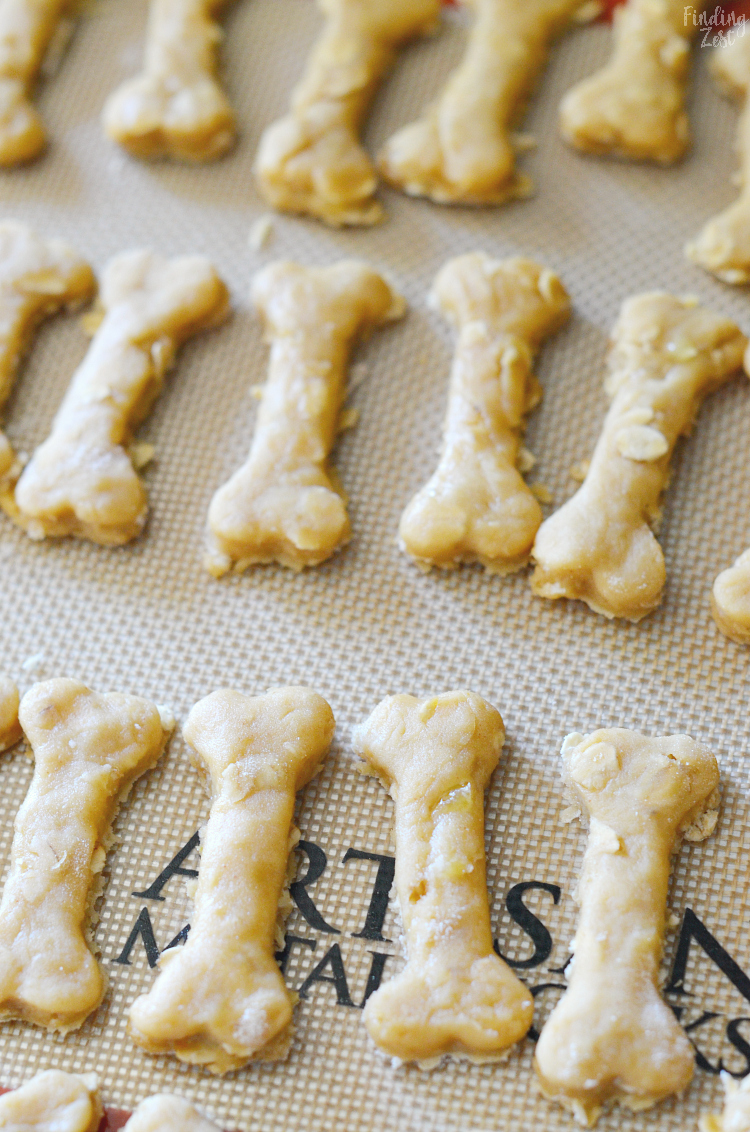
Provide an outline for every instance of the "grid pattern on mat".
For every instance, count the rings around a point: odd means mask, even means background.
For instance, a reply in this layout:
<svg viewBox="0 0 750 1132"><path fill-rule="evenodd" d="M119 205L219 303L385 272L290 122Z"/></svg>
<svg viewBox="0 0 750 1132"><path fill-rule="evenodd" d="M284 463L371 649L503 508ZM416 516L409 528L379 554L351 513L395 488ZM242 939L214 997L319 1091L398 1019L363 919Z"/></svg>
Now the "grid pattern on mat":
<svg viewBox="0 0 750 1132"><path fill-rule="evenodd" d="M470 249L535 256L560 272L575 301L575 317L542 353L538 370L546 395L530 424L527 443L540 460L532 478L549 486L557 505L574 489L569 466L589 454L603 416L602 363L608 330L625 295L653 287L693 293L748 326L747 296L718 284L682 259L681 246L728 199L736 112L709 84L705 51L697 50L693 97L695 148L686 163L668 171L586 159L566 149L555 132L556 107L562 92L606 58L609 32L603 25L574 31L559 45L525 123L540 144L521 160L538 184L536 198L496 210L442 209L385 192L389 222L368 232L332 232L304 219L276 218L272 243L261 253L247 243L251 224L266 211L252 184L251 163L262 128L281 112L320 18L307 0L241 0L228 11L225 50L227 83L243 129L236 152L214 167L196 169L131 162L102 138L97 114L109 90L138 66L146 0L97 0L82 18L59 72L39 97L54 142L43 162L2 176L3 212L70 240L100 269L112 254L131 246L210 254L232 289L236 312L227 327L190 343L140 438L156 444L157 458L146 473L153 512L144 538L114 552L80 543L34 544L4 520L0 539L3 666L27 688L33 679L70 674L101 690L132 691L171 704L181 720L197 698L224 684L253 693L278 683L305 682L329 698L339 725L328 765L299 802L301 835L324 848L329 866L310 893L335 935L313 931L295 911L288 930L317 944L296 947L287 975L296 989L333 941L340 945L353 1002L362 1000L372 949L390 953L386 973L399 964L398 925L390 909L380 944L358 939L373 882L372 865L341 861L348 847L388 854L392 805L379 785L352 772L351 729L386 693L472 687L500 707L509 732L503 759L488 797L487 844L493 923L504 955L527 959L532 945L504 910L508 888L527 879L560 886L559 904L543 889L527 894L527 905L546 923L555 946L545 963L524 973L531 984L558 983L575 922L574 886L586 836L576 824L562 825L556 751L565 732L618 724L656 733L687 731L716 750L723 772L723 811L716 837L680 852L669 899L678 918L689 907L740 965L750 972L750 941L743 925L748 898L747 652L723 639L710 618L708 596L713 578L749 541L746 498L750 397L741 379L708 400L694 436L679 451L661 533L670 576L663 606L640 627L608 623L578 606L532 598L524 573L503 580L472 569L424 577L398 552L394 538L400 510L434 466L451 352L451 334L424 302L430 280L447 257ZM318 982L297 1011L294 1045L287 1064L255 1067L222 1079L136 1049L125 1032L126 1008L153 979L139 942L129 966L114 964L144 902L135 897L204 821L209 809L177 736L157 769L138 784L119 818L96 940L111 981L105 1005L78 1033L60 1039L15 1023L0 1028L0 1079L13 1087L44 1066L98 1071L106 1103L129 1107L156 1090L182 1091L227 1127L252 1132L345 1132L565 1129L572 1121L535 1092L529 1041L499 1068L451 1064L431 1073L392 1068L368 1043L357 1008L337 1005L333 986ZM201 534L209 498L247 451L255 410L249 387L263 378L267 354L246 296L251 273L273 256L322 264L355 253L386 269L411 303L407 319L374 337L357 355L367 374L352 396L361 423L341 440L335 460L351 500L354 539L344 553L304 577L271 567L217 583L201 568ZM9 433L21 451L40 443L86 342L75 319L43 327L8 409ZM406 51L377 101L367 134L373 148L420 111L461 53L464 31L453 13L439 36ZM691 1032L708 1063L745 1071L745 1057L727 1038L727 1025L750 1007L694 942L681 1004L686 1024L712 1014ZM608 1114L599 1127L685 1132L718 1098L718 1079L700 1068L686 1097L641 1115ZM13 817L30 779L30 762L16 751L0 767L0 869L7 869ZM182 881L174 879L150 911L159 946L171 940L190 915ZM549 989L538 997L538 1025L559 992ZM676 944L671 931L663 964L666 981ZM733 1029L750 1040L750 1021Z"/></svg>

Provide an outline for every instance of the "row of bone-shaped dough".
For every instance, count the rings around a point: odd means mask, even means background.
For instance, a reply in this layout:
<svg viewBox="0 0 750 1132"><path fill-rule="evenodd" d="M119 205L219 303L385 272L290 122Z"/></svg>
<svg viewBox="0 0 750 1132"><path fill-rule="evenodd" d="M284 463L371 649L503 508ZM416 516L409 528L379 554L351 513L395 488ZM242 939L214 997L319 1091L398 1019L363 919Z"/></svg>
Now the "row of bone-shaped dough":
<svg viewBox="0 0 750 1132"><path fill-rule="evenodd" d="M97 1076L93 1073L76 1074L58 1070L44 1070L18 1088L0 1095L0 1132L99 1132L103 1111ZM123 1127L129 1132L221 1132L218 1126L204 1116L184 1098L171 1094L157 1094L146 1099L138 1105Z"/></svg>
<svg viewBox="0 0 750 1132"><path fill-rule="evenodd" d="M326 22L300 83L294 90L289 114L265 130L255 165L259 187L274 208L316 216L332 224L370 224L382 219L375 168L359 140L361 124L381 79L403 43L436 28L441 0L318 0ZM385 180L408 193L443 203L495 204L531 192L529 178L516 172L513 127L545 61L551 41L591 6L580 0L542 0L532 12L523 0L466 0L475 15L464 58L422 119L400 130L386 145L379 162ZM601 71L572 88L560 106L563 137L584 151L669 163L683 156L690 139L684 103L691 41L698 31L697 13L678 0L628 0L615 14L613 57ZM231 147L236 132L233 111L217 80L219 28L215 18L226 0L151 0L143 72L110 95L102 114L107 133L139 157L167 156L196 161L215 159ZM28 97L55 32L73 7L72 0L0 0L0 164L11 165L37 156L45 142L44 128ZM750 280L750 187L733 207L711 221L686 251L694 260L731 284ZM750 87L750 43L737 32L735 40L714 54L717 81L743 97ZM748 185L748 118L745 112L739 133L743 185Z"/></svg>
<svg viewBox="0 0 750 1132"><path fill-rule="evenodd" d="M518 470L528 455L520 445L525 415L542 394L531 368L535 350L570 317L570 299L556 274L527 259L497 261L476 252L448 261L436 279L432 298L458 332L441 459L433 476L405 509L399 529L401 547L426 569L478 562L493 572L509 573L534 558L533 588L540 596L580 598L605 616L639 620L659 604L665 580L664 558L653 532L676 440L690 430L702 398L738 371L747 342L736 325L684 298L653 292L626 300L614 330L606 388L612 403L583 485L576 495L544 524L539 504ZM206 566L215 575L273 561L297 569L320 564L350 539L350 526L344 496L327 463L340 425L349 357L356 340L404 312L403 300L376 271L362 261L346 260L326 268L307 268L287 262L272 263L255 277L252 291L271 345L270 363L249 458L215 494L208 512ZM102 316L87 356L73 378L48 437L23 471L0 432L1 506L34 537L77 535L105 545L121 545L141 533L147 513L146 491L126 447L133 430L147 413L182 340L225 319L229 305L227 290L208 261L199 256L165 260L145 251L115 256L103 273L100 301ZM44 241L23 225L6 221L0 228L0 305L7 330L0 344L0 404L7 398L19 356L41 317L89 296L94 286L92 271L61 240ZM715 618L724 632L740 642L750 640L750 552L717 579L713 593Z"/></svg>
<svg viewBox="0 0 750 1132"><path fill-rule="evenodd" d="M308 60L304 77L293 93L290 116L266 130L258 162L259 182L281 207L314 213L333 223L371 223L382 215L374 199L376 173L357 136L379 83L403 45L438 28L442 0L318 0L325 24ZM519 0L469 0L475 15L465 57L426 119L401 131L387 146L380 164L389 180L408 191L443 201L494 203L529 189L515 171L511 128L546 59L549 43L588 6L581 0L544 0L532 14ZM151 0L142 72L110 95L102 115L106 132L135 155L203 161L220 157L235 141L234 114L216 78L221 31L216 19L227 0ZM583 149L668 162L680 157L689 143L684 100L690 41L698 29L675 0L630 0L616 20L613 60L605 71L569 93L562 107L563 134ZM45 145L45 130L29 98L49 48L74 10L73 0L2 0L0 7L0 164L11 165L34 158Z"/></svg>
<svg viewBox="0 0 750 1132"><path fill-rule="evenodd" d="M693 1074L693 1047L658 992L671 856L682 839L703 840L717 824L719 771L713 754L685 735L654 739L621 728L567 736L561 750L566 793L590 829L577 895L581 909L566 992L542 1030L534 1058L542 1092L593 1124L605 1103L617 1100L638 1110L686 1088ZM293 824L295 795L318 771L333 738L334 718L326 701L306 687L283 687L253 698L225 688L196 703L182 729L197 768L210 784L211 810L202 843L190 933L185 946L162 953L156 982L129 1009L129 1032L139 1045L222 1074L255 1059L278 1060L288 1055L293 1000L273 956L282 936L289 854L300 834ZM393 1058L432 1068L443 1056L498 1061L528 1032L533 1017L532 995L494 950L486 885L483 799L506 736L498 710L473 692L456 691L421 700L408 695L389 696L353 734L363 772L380 778L395 802L396 888L408 952L406 968L370 996L362 1018L377 1048ZM116 804L136 778L158 760L174 722L140 697L94 693L77 681L57 679L34 685L20 704L20 720L36 763L32 783L16 818L10 868L0 904L0 1014L64 1032L77 1028L102 1001L105 984L87 935ZM5 682L6 719L13 721L18 692Z"/></svg>
<svg viewBox="0 0 750 1132"><path fill-rule="evenodd" d="M96 1074L74 1074L58 1070L47 1070L39 1073L23 1085L0 1097L0 1132L99 1132L102 1110ZM206 1118L187 1100L173 1094L157 1094L146 1099L139 1104L124 1126L127 1132L220 1132L219 1127ZM726 1072L721 1074L725 1090L725 1108L722 1114L702 1116L699 1123L701 1132L750 1132L750 1076L739 1084Z"/></svg>

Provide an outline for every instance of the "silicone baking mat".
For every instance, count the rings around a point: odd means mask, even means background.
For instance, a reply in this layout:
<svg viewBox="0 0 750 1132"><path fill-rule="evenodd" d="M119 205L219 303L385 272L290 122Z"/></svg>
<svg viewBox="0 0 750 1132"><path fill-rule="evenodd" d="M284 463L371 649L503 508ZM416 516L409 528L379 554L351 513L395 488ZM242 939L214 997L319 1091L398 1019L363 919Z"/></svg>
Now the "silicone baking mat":
<svg viewBox="0 0 750 1132"><path fill-rule="evenodd" d="M533 598L525 572L503 579L472 569L423 576L399 551L394 540L401 509L435 466L452 348L451 332L425 302L431 279L447 257L473 249L535 256L561 274L576 304L573 320L542 352L538 367L545 400L531 418L527 441L539 461L530 478L549 487L557 506L575 489L570 466L590 454L606 407L601 378L608 331L624 296L652 287L692 293L750 328L747 293L720 285L683 259L681 245L730 198L736 111L711 88L705 51L697 49L691 104L695 146L683 165L663 170L584 158L564 147L556 132L556 108L563 91L606 59L611 31L601 24L572 31L557 49L525 123L539 145L521 160L538 185L534 199L488 210L444 209L384 191L388 222L369 231L329 231L313 221L275 217L271 244L257 252L247 238L253 222L267 212L252 186L251 164L262 129L281 113L321 20L310 0L237 0L226 19L225 76L243 131L234 154L206 169L136 163L103 139L97 115L108 92L139 65L146 0L100 0L87 8L58 73L39 96L53 143L40 163L0 175L1 211L71 241L99 270L113 253L134 246L209 254L231 287L236 311L226 327L190 342L140 438L157 446L146 475L153 509L145 536L126 549L108 550L72 540L35 544L4 519L0 525L2 665L25 688L41 677L74 676L101 690L131 691L170 704L182 721L196 699L225 684L253 694L280 683L306 682L328 698L337 718L336 740L325 768L300 799L300 874L319 875L289 920L288 984L297 991L311 974L288 1062L250 1067L223 1079L137 1049L126 1035L126 1009L154 978L146 949L164 948L190 919L183 878L176 874L153 899L142 896L206 819L209 810L178 731L159 767L138 784L118 820L96 940L111 983L105 1004L77 1033L59 1038L18 1023L0 1028L0 1083L14 1087L44 1066L99 1073L105 1103L129 1108L156 1090L180 1091L229 1129L346 1132L564 1129L573 1120L536 1093L530 1038L501 1066L446 1065L432 1072L392 1067L368 1042L359 1010L371 971L388 977L403 963L392 905L382 927L362 936L380 862L347 851L389 857L392 804L378 783L354 773L350 730L385 695L405 690L422 696L465 685L500 707L509 735L487 805L487 847L493 926L501 949L536 993L538 1028L560 992L575 920L574 887L586 836L577 823L563 825L557 751L566 732L618 724L655 734L686 731L715 750L723 771L723 808L716 836L680 852L669 897L678 925L668 936L662 979L700 1053L688 1095L637 1116L619 1110L601 1119L601 1129L695 1129L698 1113L719 1103L718 1067L740 1074L750 1069L750 1002L748 739L748 653L719 634L708 610L712 580L750 541L747 500L750 391L741 377L707 401L694 434L679 450L660 535L670 574L662 608L638 626L607 622L580 605ZM355 253L384 268L410 301L404 322L377 334L357 354L359 426L341 438L335 460L350 498L354 540L328 564L299 576L273 567L216 582L201 567L202 531L209 499L247 453L256 406L249 387L263 379L268 354L246 295L252 273L275 256L318 265ZM44 326L8 407L9 432L19 451L41 442L86 342L76 318ZM366 138L372 150L420 111L460 56L465 34L460 14L449 12L440 35L406 50L377 100ZM0 764L0 863L7 870L13 819L31 776L31 762L18 750ZM198 867L194 849L180 867Z"/></svg>

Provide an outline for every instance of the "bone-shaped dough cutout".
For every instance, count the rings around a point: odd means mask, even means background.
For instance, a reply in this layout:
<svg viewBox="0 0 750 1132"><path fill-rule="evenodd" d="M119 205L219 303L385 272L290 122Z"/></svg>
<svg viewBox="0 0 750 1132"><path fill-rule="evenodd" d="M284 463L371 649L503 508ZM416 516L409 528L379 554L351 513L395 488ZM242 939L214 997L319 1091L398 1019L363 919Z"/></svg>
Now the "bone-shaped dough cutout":
<svg viewBox="0 0 750 1132"><path fill-rule="evenodd" d="M374 1043L388 1055L428 1067L444 1055L496 1061L528 1032L534 1008L530 992L493 950L486 882L484 835L484 792L498 761L505 734L498 711L474 692L457 691L422 700L404 694L386 698L354 732L354 747L370 769L389 789L395 803L396 885L409 959L403 971L372 994L364 1010L364 1022Z"/></svg>
<svg viewBox="0 0 750 1132"><path fill-rule="evenodd" d="M721 1078L725 1093L724 1107L722 1114L703 1114L699 1121L700 1132L750 1132L750 1077L745 1077L738 1083L727 1071L721 1071Z"/></svg>
<svg viewBox="0 0 750 1132"><path fill-rule="evenodd" d="M665 581L664 557L652 529L660 519L660 498L669 481L671 456L677 439L690 431L703 398L739 371L747 341L734 323L697 305L697 301L655 292L626 299L614 329L605 388L611 403L584 482L576 494L540 526L531 555L537 565L531 581L534 592L543 598L578 598L605 616L638 621L659 605Z"/></svg>
<svg viewBox="0 0 750 1132"><path fill-rule="evenodd" d="M306 268L290 262L276 262L259 273L253 281L253 300L262 317L271 350L268 378L263 390L249 458L213 496L208 515L206 568L217 577L234 567L239 572L251 564L275 561L296 570L321 563L349 540L350 528L344 497L328 466L328 457L336 438L346 387L348 361L353 344L377 327L401 317L406 305L377 272L362 261L346 260L325 268Z"/></svg>
<svg viewBox="0 0 750 1132"><path fill-rule="evenodd" d="M220 1074L240 1068L252 1059L279 1060L288 1055L293 999L286 987L274 957L280 900L287 877L287 856L299 837L293 821L296 792L312 779L330 746L335 725L331 709L323 698L305 687L282 687L253 698L225 688L196 703L184 727L184 737L200 758L199 770L210 779L212 806L203 844L189 937L184 947L163 952L153 988L135 1001L130 1012L130 1031L136 1042L151 1053L169 1053Z"/></svg>
<svg viewBox="0 0 750 1132"><path fill-rule="evenodd" d="M566 322L571 307L568 296L557 275L527 259L496 260L476 252L450 260L437 276L433 293L439 309L458 332L440 462L435 473L407 506L398 531L402 548L422 566L452 568L463 562L479 562L492 572L509 573L526 564L543 515L539 503L517 470L525 413L538 402L542 391L531 369L533 357L542 340Z"/></svg>
<svg viewBox="0 0 750 1132"><path fill-rule="evenodd" d="M698 842L711 834L717 821L719 770L713 754L686 735L652 738L624 729L602 729L586 736L576 733L565 738L561 752L566 789L588 826L589 834L576 896L581 912L572 946L573 959L566 972L568 988L543 1028L535 1053L535 1065L543 1093L571 1110L583 1124L594 1124L605 1102L617 1101L638 1111L686 1088L693 1075L695 1051L668 1005L659 997L658 980L666 923L670 859L683 838Z"/></svg>
<svg viewBox="0 0 750 1132"><path fill-rule="evenodd" d="M516 171L516 156L512 132L525 101L545 63L551 41L562 32L582 0L540 0L532 9L522 0L469 0L467 6L476 11L464 57L424 116L399 130L387 143L379 157L379 168L386 181L411 195L427 197L438 203L498 204L515 197L527 196L531 189L530 178Z"/></svg>
<svg viewBox="0 0 750 1132"><path fill-rule="evenodd" d="M84 360L73 377L46 441L37 449L13 490L6 490L0 500L4 510L34 538L76 536L107 546L121 545L138 536L144 525L147 513L147 493L126 448L133 431L148 414L179 347L190 336L219 324L228 314L228 292L209 261L199 255L168 260L144 250L116 256L104 271L100 295L104 316Z"/></svg>
<svg viewBox="0 0 750 1132"><path fill-rule="evenodd" d="M21 700L19 718L35 759L33 780L15 821L10 868L0 903L0 1019L17 1018L63 1033L79 1027L99 1005L105 992L105 978L91 950L90 940L98 882L112 838L111 825L119 805L135 781L158 761L174 723L149 701L132 695L94 693L81 683L68 679L55 679L34 685Z"/></svg>
<svg viewBox="0 0 750 1132"><path fill-rule="evenodd" d="M96 1073L74 1074L58 1070L44 1070L18 1088L0 1096L0 1132L97 1132L103 1113ZM219 1127L205 1117L187 1100L174 1094L157 1094L142 1101L135 1109L125 1125L129 1132L221 1132Z"/></svg>
<svg viewBox="0 0 750 1132"><path fill-rule="evenodd" d="M375 197L377 177L374 165L359 141L359 130L384 73L390 68L400 47L409 40L428 33L437 25L441 0L321 0L317 0L326 24L309 58L304 76L292 94L290 114L268 127L262 136L255 166L259 188L266 201L279 210L312 215L333 226L377 224L383 217L383 209Z"/></svg>
<svg viewBox="0 0 750 1132"><path fill-rule="evenodd" d="M0 411L10 396L19 361L29 346L34 331L41 321L64 308L72 308L90 298L95 288L95 279L89 266L63 240L42 238L26 225L16 221L2 221L0 225ZM0 429L0 478L9 475L14 467L15 459L11 444Z"/></svg>
<svg viewBox="0 0 750 1132"><path fill-rule="evenodd" d="M193 1105L184 1098L171 1094L157 1094L142 1101L136 1108L125 1126L126 1132L221 1132L219 1127L200 1113Z"/></svg>
<svg viewBox="0 0 750 1132"><path fill-rule="evenodd" d="M685 104L691 42L697 29L685 15L687 10L681 0L629 0L614 11L613 50L609 62L597 73L574 86L560 103L560 124L563 137L574 146L589 153L669 164L683 156L690 142L689 124Z"/></svg>
<svg viewBox="0 0 750 1132"><path fill-rule="evenodd" d="M97 1076L92 1073L78 1075L58 1070L46 1070L39 1073L20 1087L0 1096L0 1131L5 1132L97 1132L102 1115L102 1107L99 1095Z"/></svg>
<svg viewBox="0 0 750 1132"><path fill-rule="evenodd" d="M235 135L235 123L233 110L216 77L221 30L214 17L224 6L227 0L151 0L147 32L143 73L125 83L110 95L103 110L103 125L108 136L139 158L168 157L199 162L217 159L232 146Z"/></svg>
<svg viewBox="0 0 750 1132"><path fill-rule="evenodd" d="M750 548L740 555L733 565L720 573L714 583L711 597L713 615L717 625L726 636L740 644L750 644Z"/></svg>
<svg viewBox="0 0 750 1132"><path fill-rule="evenodd" d="M685 249L687 257L728 284L746 284L750 282L750 36L734 31L735 38L726 47L714 49L711 53L710 66L718 84L731 95L744 103L737 131L736 147L740 161L739 181L742 189L736 201L706 223L699 235Z"/></svg>
<svg viewBox="0 0 750 1132"><path fill-rule="evenodd" d="M13 166L32 159L40 153L46 144L46 134L41 118L29 99L47 52L64 19L75 8L75 0L0 0L0 166Z"/></svg>
<svg viewBox="0 0 750 1132"><path fill-rule="evenodd" d="M19 708L19 695L17 686L10 678L4 675L0 675L0 752L7 750L21 739L22 733L18 716Z"/></svg>

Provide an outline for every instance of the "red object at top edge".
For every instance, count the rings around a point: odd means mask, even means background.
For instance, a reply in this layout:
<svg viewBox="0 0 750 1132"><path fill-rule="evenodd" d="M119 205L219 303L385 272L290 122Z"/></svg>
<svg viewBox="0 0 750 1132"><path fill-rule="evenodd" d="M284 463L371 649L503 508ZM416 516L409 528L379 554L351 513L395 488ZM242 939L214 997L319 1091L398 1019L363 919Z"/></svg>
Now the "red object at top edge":
<svg viewBox="0 0 750 1132"><path fill-rule="evenodd" d="M106 1108L99 1126L98 1132L117 1132L124 1127L132 1114L130 1111L114 1108Z"/></svg>

